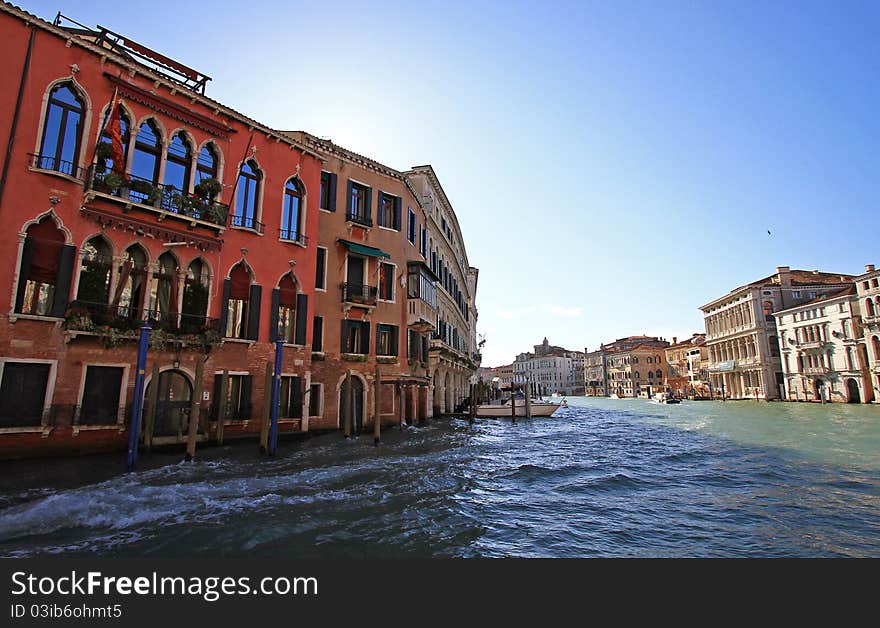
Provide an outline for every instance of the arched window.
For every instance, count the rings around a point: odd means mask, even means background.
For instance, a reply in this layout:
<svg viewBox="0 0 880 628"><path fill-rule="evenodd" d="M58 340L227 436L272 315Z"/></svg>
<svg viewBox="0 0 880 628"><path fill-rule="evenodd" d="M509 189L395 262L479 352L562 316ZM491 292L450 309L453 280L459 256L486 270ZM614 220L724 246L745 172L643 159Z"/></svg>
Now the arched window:
<svg viewBox="0 0 880 628"><path fill-rule="evenodd" d="M285 186L282 213L281 238L285 240L298 241L301 234L301 227L300 223L302 195L299 185L295 179L289 179Z"/></svg>
<svg viewBox="0 0 880 628"><path fill-rule="evenodd" d="M63 312L59 313L55 307L56 289L58 285L62 269L62 252L64 248L65 238L51 217L46 216L38 223L29 227L22 252L15 312L47 316L51 315L62 316ZM67 287L62 287L64 305L66 308L66 290L69 290L69 277L70 269L68 269Z"/></svg>
<svg viewBox="0 0 880 628"><path fill-rule="evenodd" d="M766 321L773 321L774 319L772 315L773 311L773 303L770 301L763 301L763 310Z"/></svg>
<svg viewBox="0 0 880 628"><path fill-rule="evenodd" d="M249 228L261 231L262 224L257 221L257 205L262 174L254 160L250 160L241 166L237 186L235 212L232 219L233 226Z"/></svg>
<svg viewBox="0 0 880 628"><path fill-rule="evenodd" d="M202 329L207 322L206 318L208 310L209 292L209 275L207 266L201 259L196 259L188 266L185 283L182 307L181 327L191 333Z"/></svg>
<svg viewBox="0 0 880 628"><path fill-rule="evenodd" d="M44 120L40 152L38 159L37 167L74 176L78 174L77 164L81 141L84 112L84 105L77 92L70 83L62 83L55 87L50 94Z"/></svg>
<svg viewBox="0 0 880 628"><path fill-rule="evenodd" d="M120 119L120 127L121 131L123 155L127 157L130 137L130 121L121 105L119 105L117 114ZM101 135L100 142L111 145L112 143L108 127L108 117L110 113L109 107L103 119L102 127L104 130ZM113 170L114 165L112 157L107 157L102 160L98 159L98 172L107 172ZM125 164L118 170L123 172Z"/></svg>
<svg viewBox="0 0 880 628"><path fill-rule="evenodd" d="M243 263L239 263L231 270L228 286L228 296L226 302L225 323L224 335L229 338L248 338L248 321L251 281L250 273Z"/></svg>
<svg viewBox="0 0 880 628"><path fill-rule="evenodd" d="M654 375L652 371L649 371L648 373L648 377L649 379L653 379L654 377Z"/></svg>
<svg viewBox="0 0 880 628"><path fill-rule="evenodd" d="M662 370L658 369L656 372L656 378L661 379L663 378L663 375Z"/></svg>
<svg viewBox="0 0 880 628"><path fill-rule="evenodd" d="M872 344L874 353L875 360L880 360L880 337L874 336L872 340Z"/></svg>
<svg viewBox="0 0 880 628"><path fill-rule="evenodd" d="M297 288L292 276L288 274L281 279L278 287L279 291L278 296L278 334L285 343L294 343L295 339Z"/></svg>
<svg viewBox="0 0 880 628"><path fill-rule="evenodd" d="M125 252L124 260L119 269L119 277L112 305L117 308L117 315L134 320L143 320L145 316L147 273L146 267L147 263L146 252L138 245L131 245Z"/></svg>
<svg viewBox="0 0 880 628"><path fill-rule="evenodd" d="M86 307L93 305L108 304L110 292L110 278L112 262L111 250L105 239L101 236L94 236L85 243L82 249L81 265L76 300Z"/></svg>
<svg viewBox="0 0 880 628"><path fill-rule="evenodd" d="M850 346L847 350L847 359L848 365L847 363L848 370L853 371L858 369L854 349Z"/></svg>
<svg viewBox="0 0 880 628"><path fill-rule="evenodd" d="M209 143L202 148L197 159L196 174L196 185L206 179L218 179L218 158L213 144Z"/></svg>
<svg viewBox="0 0 880 628"><path fill-rule="evenodd" d="M849 338L850 336L850 325L849 320L845 319L842 321L842 325L843 337L845 338Z"/></svg>
<svg viewBox="0 0 880 628"><path fill-rule="evenodd" d="M153 315L157 321L173 328L177 327L178 299L178 293L179 289L177 260L171 252L165 252L158 258L158 267L155 274L155 289Z"/></svg>
<svg viewBox="0 0 880 628"><path fill-rule="evenodd" d="M177 133L171 139L167 153L164 182L166 187L172 186L177 190L184 193L189 193L191 168L192 164L192 150L189 142L181 133Z"/></svg>
<svg viewBox="0 0 880 628"><path fill-rule="evenodd" d="M161 158L161 135L158 128L153 120L146 120L140 127L136 137L131 171L132 177L154 184L158 183Z"/></svg>
<svg viewBox="0 0 880 628"><path fill-rule="evenodd" d="M867 317L875 316L875 307L873 302L870 297L865 299L866 315Z"/></svg>

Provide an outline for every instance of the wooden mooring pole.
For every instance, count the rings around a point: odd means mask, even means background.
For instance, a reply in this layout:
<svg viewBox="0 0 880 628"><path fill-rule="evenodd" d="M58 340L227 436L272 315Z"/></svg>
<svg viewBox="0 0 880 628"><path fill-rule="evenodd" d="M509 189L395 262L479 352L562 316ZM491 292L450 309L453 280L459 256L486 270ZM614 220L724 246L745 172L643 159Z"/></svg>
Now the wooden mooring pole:
<svg viewBox="0 0 880 628"><path fill-rule="evenodd" d="M380 401L381 379L380 369L377 364L375 372L374 390L374 412L373 423L374 446L378 446L380 443L381 425L381 408Z"/></svg>
<svg viewBox="0 0 880 628"><path fill-rule="evenodd" d="M195 453L197 432L201 410L201 402L203 387L204 361L201 359L197 359L195 371L195 387L190 410L187 440L186 460L193 460Z"/></svg>
<svg viewBox="0 0 880 628"><path fill-rule="evenodd" d="M273 364L268 361L266 363L264 381L263 406L261 418L261 427L259 449L260 453L264 454L268 452L268 445L270 425L271 401L271 393L273 382Z"/></svg>
<svg viewBox="0 0 880 628"><path fill-rule="evenodd" d="M526 417L530 419L532 415L531 414L531 399L530 401L531 387L530 382L527 381L525 384L525 403Z"/></svg>
<svg viewBox="0 0 880 628"><path fill-rule="evenodd" d="M511 384L511 396L510 400L511 404L511 413L512 423L516 424L516 407L515 394L516 388Z"/></svg>

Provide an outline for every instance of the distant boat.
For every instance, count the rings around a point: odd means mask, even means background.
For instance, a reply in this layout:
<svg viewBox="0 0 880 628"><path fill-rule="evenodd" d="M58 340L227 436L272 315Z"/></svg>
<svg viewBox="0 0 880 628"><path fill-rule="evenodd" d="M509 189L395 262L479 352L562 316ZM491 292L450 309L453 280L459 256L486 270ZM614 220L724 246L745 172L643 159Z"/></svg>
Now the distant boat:
<svg viewBox="0 0 880 628"><path fill-rule="evenodd" d="M620 399L624 398L620 396L616 393L611 393L613 394L609 395L609 398L614 399Z"/></svg>
<svg viewBox="0 0 880 628"><path fill-rule="evenodd" d="M481 417L511 417L511 413L510 400L501 405L491 404L483 404L478 406L476 414ZM537 400L532 400L530 405L532 417L550 417L561 405ZM526 407L524 399L517 399L515 409L516 417L526 417Z"/></svg>
<svg viewBox="0 0 880 628"><path fill-rule="evenodd" d="M654 402L665 404L676 404L680 403L680 399L674 397L670 391L666 393L656 393L653 398Z"/></svg>

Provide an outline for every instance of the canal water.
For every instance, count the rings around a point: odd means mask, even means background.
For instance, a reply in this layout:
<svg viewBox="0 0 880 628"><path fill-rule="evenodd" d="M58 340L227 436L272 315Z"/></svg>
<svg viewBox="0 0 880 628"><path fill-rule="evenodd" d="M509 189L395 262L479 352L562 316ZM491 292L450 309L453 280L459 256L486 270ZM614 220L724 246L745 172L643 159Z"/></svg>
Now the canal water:
<svg viewBox="0 0 880 628"><path fill-rule="evenodd" d="M123 454L76 459L9 462L0 465L0 556L39 555L337 557L459 556L581 557L585 556L880 556L880 407L744 402L691 402L666 406L647 401L574 398L552 418L527 420L430 421L427 425L383 433L383 446L374 449L370 435L347 440L335 433L298 441L282 441L276 459L259 458L254 442L200 449L195 463L180 462L180 452L144 456L136 473L121 473Z"/></svg>

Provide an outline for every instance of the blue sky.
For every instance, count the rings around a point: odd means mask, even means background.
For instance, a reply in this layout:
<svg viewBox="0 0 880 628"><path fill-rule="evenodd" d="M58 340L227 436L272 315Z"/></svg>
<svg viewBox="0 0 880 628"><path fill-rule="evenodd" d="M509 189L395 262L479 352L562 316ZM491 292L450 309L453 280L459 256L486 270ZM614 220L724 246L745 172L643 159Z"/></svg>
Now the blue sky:
<svg viewBox="0 0 880 628"><path fill-rule="evenodd" d="M777 265L856 274L868 263L879 263L877 206L880 170L880 3L618 2L587 3L483 2L254 2L249 3L138 1L124 3L22 0L24 8L50 20L59 9L81 22L113 29L213 76L207 94L277 129L306 129L399 169L431 162L456 210L473 266L480 267L479 330L487 336L483 364L500 365L548 336L552 343L580 350L630 333L682 337L704 328L698 307L735 287L772 273Z"/></svg>

